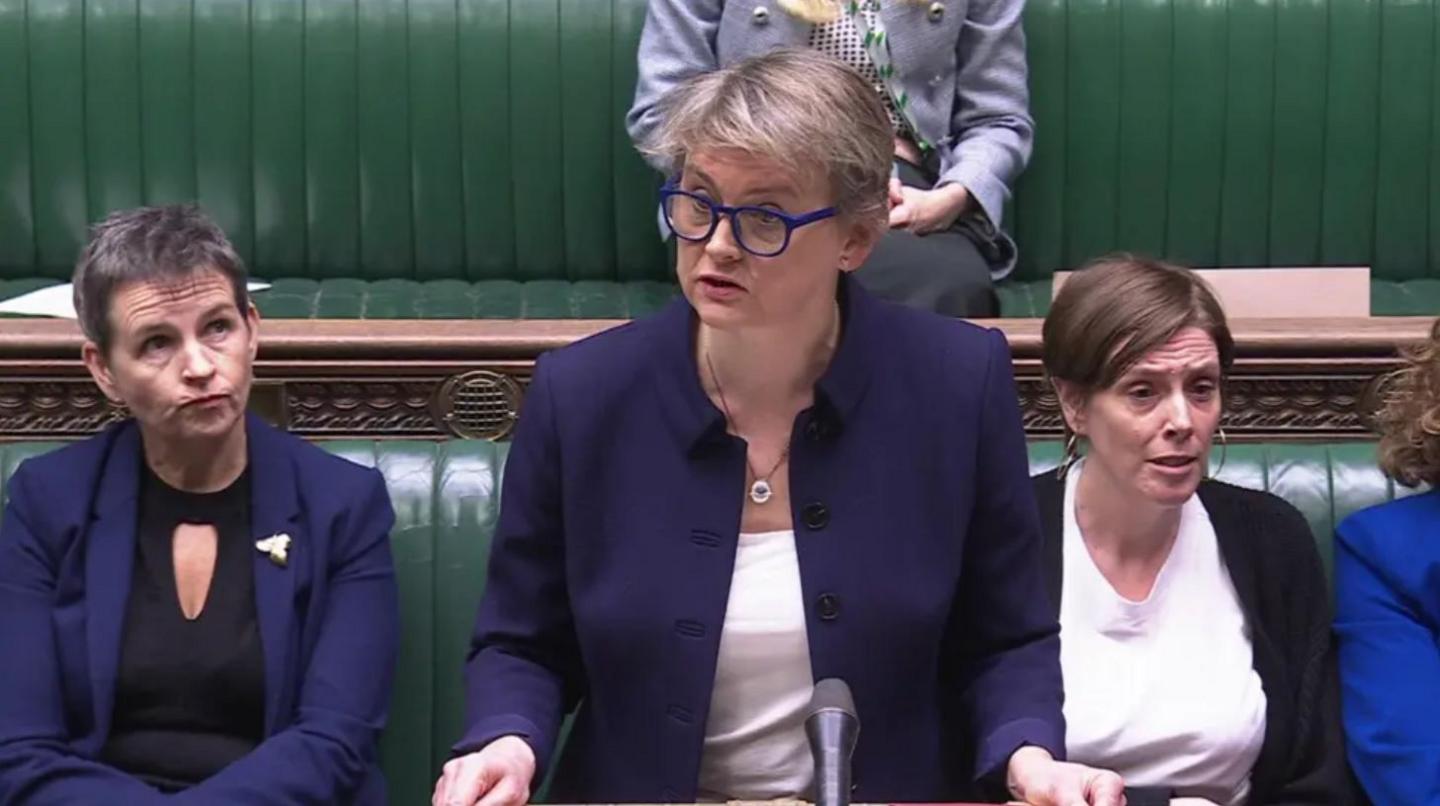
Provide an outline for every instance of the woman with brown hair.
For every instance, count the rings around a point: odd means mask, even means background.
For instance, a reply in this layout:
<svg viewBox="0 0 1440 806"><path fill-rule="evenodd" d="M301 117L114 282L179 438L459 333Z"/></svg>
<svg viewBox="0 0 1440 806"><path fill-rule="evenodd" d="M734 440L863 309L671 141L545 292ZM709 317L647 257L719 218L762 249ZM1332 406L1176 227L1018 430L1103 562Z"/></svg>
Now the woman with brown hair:
<svg viewBox="0 0 1440 806"><path fill-rule="evenodd" d="M1222 415L1224 377L1234 359L1234 346L1222 308L1201 278L1181 268L1124 255L1101 261L1069 278L1043 324L1044 365L1061 403L1069 438L1061 467L1034 479L1045 542L1047 580L1061 625L1068 758L1117 771L1127 780L1129 803L1324 804L1349 801L1329 642L1327 590L1311 533L1300 512L1276 496L1209 479L1208 458Z"/></svg>
<svg viewBox="0 0 1440 806"><path fill-rule="evenodd" d="M1335 563L1337 594L1336 628L1343 685L1343 708L1350 762L1367 793L1377 804L1411 804L1440 802L1440 618L1440 496L1433 489L1440 481L1440 325L1437 321L1426 343L1406 353L1406 364L1392 376L1386 400L1378 415L1381 467L1392 480L1407 488L1430 487L1430 491L1362 510L1343 521L1338 528Z"/></svg>

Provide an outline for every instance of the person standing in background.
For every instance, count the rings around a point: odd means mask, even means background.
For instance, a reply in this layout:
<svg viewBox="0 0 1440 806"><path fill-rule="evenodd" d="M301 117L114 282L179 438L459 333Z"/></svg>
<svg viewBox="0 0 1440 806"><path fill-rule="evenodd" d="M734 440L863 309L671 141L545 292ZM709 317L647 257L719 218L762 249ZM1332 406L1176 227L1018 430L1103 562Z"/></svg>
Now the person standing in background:
<svg viewBox="0 0 1440 806"><path fill-rule="evenodd" d="M780 47L806 47L830 55L858 71L884 104L894 141L889 228L855 277L877 296L951 316L990 317L999 312L992 283L1008 274L1015 262L1015 244L1000 228L1004 204L1031 154L1034 124L1028 109L1027 68L1022 20L1023 0L650 0L638 54L639 79L626 127L637 145L648 140L661 124L663 97L686 79Z"/></svg>

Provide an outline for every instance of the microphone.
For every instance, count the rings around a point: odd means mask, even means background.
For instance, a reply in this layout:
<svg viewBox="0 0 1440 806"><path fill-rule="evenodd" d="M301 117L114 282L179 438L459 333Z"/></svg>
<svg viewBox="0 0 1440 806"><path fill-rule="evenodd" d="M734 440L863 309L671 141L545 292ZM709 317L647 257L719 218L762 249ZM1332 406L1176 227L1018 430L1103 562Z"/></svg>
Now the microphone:
<svg viewBox="0 0 1440 806"><path fill-rule="evenodd" d="M815 684L805 721L805 729L814 761L815 775L815 806L849 806L851 791L851 758L858 739L859 723L850 689L844 681L837 678L827 678Z"/></svg>

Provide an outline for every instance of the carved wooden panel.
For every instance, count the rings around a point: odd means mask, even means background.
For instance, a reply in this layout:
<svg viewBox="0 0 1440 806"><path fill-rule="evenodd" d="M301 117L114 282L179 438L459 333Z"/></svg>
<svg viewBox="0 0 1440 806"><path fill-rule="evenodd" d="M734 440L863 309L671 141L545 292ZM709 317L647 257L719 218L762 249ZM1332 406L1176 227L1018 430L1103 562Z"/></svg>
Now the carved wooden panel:
<svg viewBox="0 0 1440 806"><path fill-rule="evenodd" d="M1375 389L1382 375L1340 373L1333 376L1315 375L1232 375L1226 382L1222 425L1229 439L1238 441L1279 440L1313 440L1374 439L1369 424L1376 405ZM1026 435L1036 438L1060 438L1064 433L1059 401L1052 388L1038 376L1017 378Z"/></svg>
<svg viewBox="0 0 1440 806"><path fill-rule="evenodd" d="M1268 377L1238 377L1226 383L1226 413L1221 421L1228 434L1282 439L1321 436L1329 439L1344 437L1370 438L1369 421L1373 410L1368 411L1362 406L1366 388L1374 381L1374 376L1339 375L1330 377L1277 375Z"/></svg>
<svg viewBox="0 0 1440 806"><path fill-rule="evenodd" d="M616 324L612 322L412 322L274 321L265 323L250 406L276 424L309 438L507 438L519 413L537 355ZM1312 321L1269 320L1231 323L1240 357L1226 385L1225 429L1231 440L1372 439L1368 426L1382 378L1398 364L1395 346L1422 340L1429 331L1429 319L1396 318L1334 321L1319 329ZM67 439L91 434L125 414L102 397L79 361L80 336L69 322L0 320L0 440ZM1042 378L1038 320L1001 320L989 322L1006 333L1014 357L1017 388L1027 435L1040 438L1061 436L1062 424L1057 399Z"/></svg>
<svg viewBox="0 0 1440 806"><path fill-rule="evenodd" d="M439 385L439 379L369 378L303 379L283 380L285 411L284 426L292 432L309 437L345 436L404 437L437 437L445 435L437 427L431 411L432 400Z"/></svg>
<svg viewBox="0 0 1440 806"><path fill-rule="evenodd" d="M434 410L436 419L453 436L498 440L508 437L518 417L524 390L517 379L502 372L480 369L449 378L436 392Z"/></svg>
<svg viewBox="0 0 1440 806"><path fill-rule="evenodd" d="M0 381L0 439L8 438L57 439L81 437L99 430L111 423L126 416L125 409L114 406L103 396L87 374L84 378L7 377Z"/></svg>

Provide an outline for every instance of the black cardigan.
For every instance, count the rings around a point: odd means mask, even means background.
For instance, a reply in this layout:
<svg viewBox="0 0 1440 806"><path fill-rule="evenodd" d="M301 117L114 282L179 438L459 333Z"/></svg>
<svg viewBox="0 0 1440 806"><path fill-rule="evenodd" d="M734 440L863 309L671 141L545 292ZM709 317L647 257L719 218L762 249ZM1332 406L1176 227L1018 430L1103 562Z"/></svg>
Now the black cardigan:
<svg viewBox="0 0 1440 806"><path fill-rule="evenodd" d="M1220 554L1231 577L1252 636L1254 664L1267 697L1266 730L1261 752L1251 773L1251 806L1354 803L1345 754L1339 707L1337 667L1331 642L1331 599L1308 523L1292 505L1276 496L1211 480L1202 483L1197 491L1217 534ZM1053 471L1033 478L1043 529L1046 585L1058 617L1062 580L1064 483Z"/></svg>

